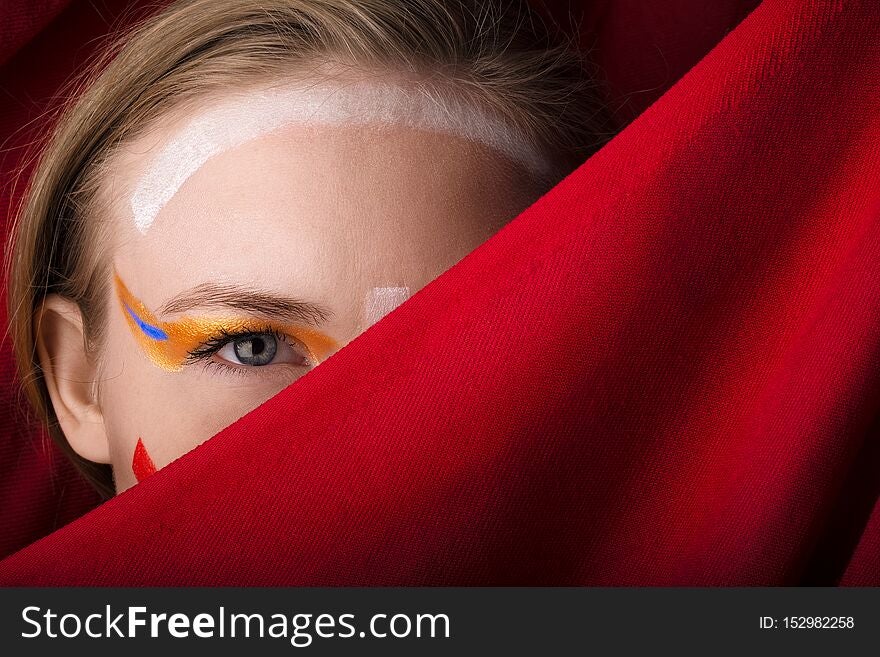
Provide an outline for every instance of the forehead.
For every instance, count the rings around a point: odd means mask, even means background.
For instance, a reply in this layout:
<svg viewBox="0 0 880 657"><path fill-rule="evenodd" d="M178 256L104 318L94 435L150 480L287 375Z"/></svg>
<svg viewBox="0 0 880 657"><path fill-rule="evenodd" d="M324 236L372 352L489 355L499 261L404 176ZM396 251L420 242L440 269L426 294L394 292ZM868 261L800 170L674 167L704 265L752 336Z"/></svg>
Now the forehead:
<svg viewBox="0 0 880 657"><path fill-rule="evenodd" d="M270 87L257 88L229 94L227 98L217 99L191 119L186 126L170 139L141 178L132 197L132 208L138 229L146 233L158 213L190 176L211 158L225 151L291 124L318 125L396 125L453 135L487 145L540 175L548 173L545 159L505 121L483 108L481 103L470 101L446 87L438 97L435 85L363 80L358 81L310 82L289 80Z"/></svg>
<svg viewBox="0 0 880 657"><path fill-rule="evenodd" d="M422 278L437 246L456 248L456 241L466 242L482 224L496 228L523 205L510 190L523 189L526 176L515 163L487 146L462 137L399 125L324 125L292 124L250 139L206 159L171 195L144 234L137 227L130 201L144 175L196 113L192 110L171 115L149 132L121 148L112 161L102 190L114 234L114 260L123 263L132 276L151 281L144 302L160 303L169 292L204 281L262 283L268 279L283 287L325 299L334 292L328 284L342 267L389 278L384 284L395 284L400 277Z"/></svg>

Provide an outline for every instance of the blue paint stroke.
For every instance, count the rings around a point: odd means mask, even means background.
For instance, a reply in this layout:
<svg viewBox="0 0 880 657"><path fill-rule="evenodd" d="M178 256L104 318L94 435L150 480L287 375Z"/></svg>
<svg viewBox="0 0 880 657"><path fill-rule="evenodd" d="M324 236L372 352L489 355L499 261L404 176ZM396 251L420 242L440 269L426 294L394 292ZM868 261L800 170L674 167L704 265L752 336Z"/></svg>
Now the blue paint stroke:
<svg viewBox="0 0 880 657"><path fill-rule="evenodd" d="M126 310L136 323L145 335L155 340L168 340L169 336L159 328L146 322L139 317L128 305L123 303Z"/></svg>

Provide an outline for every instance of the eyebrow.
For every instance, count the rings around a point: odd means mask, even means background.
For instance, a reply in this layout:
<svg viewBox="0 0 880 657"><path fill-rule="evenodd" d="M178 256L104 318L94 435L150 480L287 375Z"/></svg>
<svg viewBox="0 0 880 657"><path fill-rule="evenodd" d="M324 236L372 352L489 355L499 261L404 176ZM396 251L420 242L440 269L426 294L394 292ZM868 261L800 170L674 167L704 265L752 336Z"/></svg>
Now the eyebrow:
<svg viewBox="0 0 880 657"><path fill-rule="evenodd" d="M175 295L160 307L157 314L164 315L188 311L203 307L208 308L224 307L243 311L247 313L283 319L287 321L319 325L330 318L334 314L326 307L312 302L281 296L247 287L230 284L204 283Z"/></svg>

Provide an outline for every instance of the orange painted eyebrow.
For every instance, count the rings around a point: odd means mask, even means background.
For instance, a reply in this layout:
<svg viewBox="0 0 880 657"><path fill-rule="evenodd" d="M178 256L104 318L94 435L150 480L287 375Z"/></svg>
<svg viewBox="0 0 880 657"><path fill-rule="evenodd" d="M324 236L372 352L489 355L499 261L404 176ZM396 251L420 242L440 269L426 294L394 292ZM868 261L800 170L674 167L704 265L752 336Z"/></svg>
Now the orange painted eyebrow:
<svg viewBox="0 0 880 657"><path fill-rule="evenodd" d="M231 284L204 283L179 293L168 300L156 311L157 315L162 316L190 311L201 308L206 309L233 309L256 315L266 316L294 323L302 323L318 326L332 317L333 313L329 308L312 302L276 295L272 293L248 287Z"/></svg>

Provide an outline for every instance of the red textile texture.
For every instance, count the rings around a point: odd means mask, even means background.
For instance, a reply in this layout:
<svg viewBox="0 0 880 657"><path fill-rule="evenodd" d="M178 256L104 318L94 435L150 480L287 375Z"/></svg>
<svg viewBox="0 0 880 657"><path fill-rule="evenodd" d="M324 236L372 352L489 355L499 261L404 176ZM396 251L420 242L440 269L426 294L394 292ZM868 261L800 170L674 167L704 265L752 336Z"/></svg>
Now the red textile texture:
<svg viewBox="0 0 880 657"><path fill-rule="evenodd" d="M619 125L625 125L639 114L676 81L759 4L759 0L713 0L709 3L690 0L589 0L572 5L568 0L535 0L534 4L542 7L563 33L581 32L580 43L598 66L600 79L608 85L610 111Z"/></svg>
<svg viewBox="0 0 880 657"><path fill-rule="evenodd" d="M701 0L680 0L692 9L672 11L671 0L657 5L651 3L593 0L584 4L562 0L536 0L536 4L564 31L581 34L599 68L598 75L608 86L611 115L619 126L631 119L631 108L644 108L708 51L755 4L755 0L717 0L709 15ZM47 131L45 112L65 100L57 91L60 83L79 70L106 33L122 28L161 3L124 0L73 0L54 22L0 70L0 90L7 101L0 104L0 183L0 219L6 223L26 182L29 169L25 162L32 152L26 146ZM0 342L0 445L0 558L29 544L86 512L98 503L97 497L47 438L22 413L23 402L14 379L9 341ZM7 16L3 41L7 50L25 43L36 27L51 18L44 4L0 4L0 16ZM657 23L657 7L662 6L664 31L649 29ZM668 67L658 79L658 55ZM628 61L625 68L612 66L619 58ZM657 47L643 48L647 37ZM619 29L623 24L634 26L631 30Z"/></svg>
<svg viewBox="0 0 880 657"><path fill-rule="evenodd" d="M69 4L70 0L32 0L25 2L18 0L0 0L0 50L0 64L2 64L23 45L33 37Z"/></svg>
<svg viewBox="0 0 880 657"><path fill-rule="evenodd" d="M880 13L874 0L765 0L695 66L596 155L503 230L344 349L251 414L142 483L0 563L0 583L8 585L506 585L705 585L880 584L880 423L880 62Z"/></svg>

